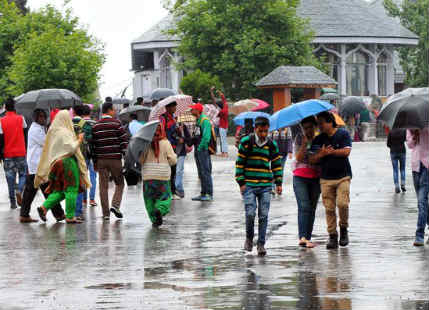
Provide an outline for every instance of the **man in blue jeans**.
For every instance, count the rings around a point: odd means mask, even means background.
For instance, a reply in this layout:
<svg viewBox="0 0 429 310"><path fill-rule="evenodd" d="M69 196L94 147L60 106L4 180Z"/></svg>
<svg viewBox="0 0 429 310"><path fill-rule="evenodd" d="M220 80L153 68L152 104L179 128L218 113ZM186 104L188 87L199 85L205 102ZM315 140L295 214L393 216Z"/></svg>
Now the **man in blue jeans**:
<svg viewBox="0 0 429 310"><path fill-rule="evenodd" d="M209 151L209 146L212 134L212 126L208 118L203 113L203 107L200 103L190 106L192 114L196 117L197 121L193 137L195 150L195 159L199 176L201 183L201 195L200 195L191 199L194 201L199 201L208 202L213 201L213 192L212 169L211 157Z"/></svg>
<svg viewBox="0 0 429 310"><path fill-rule="evenodd" d="M265 239L268 222L268 216L271 198L271 190L273 179L276 186L276 190L279 195L282 193L282 188L283 170L281 164L281 157L276 143L268 138L269 126L269 120L264 117L258 117L255 121L255 133L245 137L241 141L239 145L238 156L236 162L236 180L239 185L244 199L246 219L246 239L244 247L246 251L251 252L253 247L254 229L254 225L256 214L258 208L258 234L257 251L259 256L266 256Z"/></svg>
<svg viewBox="0 0 429 310"><path fill-rule="evenodd" d="M424 237L426 225L429 225L429 205L428 201L429 191L429 128L427 127L422 130L408 130L407 135L407 143L409 148L412 149L412 166L414 185L418 201L418 216L416 233L415 237L414 246L424 246Z"/></svg>
<svg viewBox="0 0 429 310"><path fill-rule="evenodd" d="M24 189L27 169L26 156L26 131L27 125L23 116L17 114L15 108L15 102L13 98L9 98L5 103L6 115L0 121L0 160L4 160L4 169L9 192L10 205L11 209L17 209L17 202L20 207L22 203L22 194ZM15 191L16 181L17 174L19 179L17 191Z"/></svg>
<svg viewBox="0 0 429 310"><path fill-rule="evenodd" d="M395 191L398 195L401 191L405 193L406 192L405 183L406 154L405 142L406 140L406 129L394 129L389 132L387 141L387 145L390 149L390 154L392 163L394 184L395 184ZM400 166L401 184L400 188L399 181L399 175L398 170Z"/></svg>

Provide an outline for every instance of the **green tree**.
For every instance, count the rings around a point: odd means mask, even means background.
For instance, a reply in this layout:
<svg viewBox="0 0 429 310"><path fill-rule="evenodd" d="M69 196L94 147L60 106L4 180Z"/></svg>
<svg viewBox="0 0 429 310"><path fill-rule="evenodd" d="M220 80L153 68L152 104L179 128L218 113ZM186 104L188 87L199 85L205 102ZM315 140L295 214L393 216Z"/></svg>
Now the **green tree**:
<svg viewBox="0 0 429 310"><path fill-rule="evenodd" d="M219 77L225 88L226 93L234 99L249 97L257 93L254 83L259 79L280 65L319 65L313 55L311 46L312 36L307 22L297 16L296 9L300 0L256 0L250 1L228 0L190 0L177 2L181 5L172 6L171 10L176 15L177 28L169 31L182 37L178 52L185 58L180 68L191 71L197 69Z"/></svg>
<svg viewBox="0 0 429 310"><path fill-rule="evenodd" d="M14 2L16 6L23 14L27 13L27 11L28 11L26 6L27 4L27 0L7 0L10 2Z"/></svg>
<svg viewBox="0 0 429 310"><path fill-rule="evenodd" d="M210 88L215 85L216 89L222 89L222 84L217 76L213 76L209 73L205 73L198 69L186 75L182 80L180 85L180 89L186 94L193 96L194 100L201 99L203 103L211 103Z"/></svg>
<svg viewBox="0 0 429 310"><path fill-rule="evenodd" d="M429 0L404 0L401 6L397 6L393 0L384 0L384 5L391 16L399 18L403 26L404 26L418 35L420 39L417 48L404 47L399 49L399 53L402 67L406 73L406 84L412 87L424 87L428 86L429 64L429 19L428 15L429 5Z"/></svg>
<svg viewBox="0 0 429 310"><path fill-rule="evenodd" d="M104 62L103 45L97 40L89 35L86 30L79 25L79 20L73 15L71 10L67 10L63 13L51 6L47 6L37 11L32 11L23 16L14 3L7 0L0 0L0 12L4 15L0 19L0 101L11 95L16 95L29 90L49 87L68 88L87 100L91 99L96 88L101 67Z"/></svg>

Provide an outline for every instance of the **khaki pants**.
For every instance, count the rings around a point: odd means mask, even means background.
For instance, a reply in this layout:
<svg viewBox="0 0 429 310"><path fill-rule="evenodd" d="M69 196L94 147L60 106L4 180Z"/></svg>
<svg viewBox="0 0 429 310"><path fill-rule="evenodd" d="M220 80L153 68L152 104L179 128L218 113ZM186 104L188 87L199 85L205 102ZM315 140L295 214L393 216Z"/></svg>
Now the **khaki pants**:
<svg viewBox="0 0 429 310"><path fill-rule="evenodd" d="M112 175L115 185L115 189L112 201L112 206L118 208L119 208L121 204L124 187L124 178L122 172L122 160L106 159L98 159L97 162L97 169L99 173L99 183L100 199L102 208L103 216L109 216L110 213L109 208L109 201L108 192L109 180L109 176Z"/></svg>
<svg viewBox="0 0 429 310"><path fill-rule="evenodd" d="M347 177L337 180L329 180L321 179L320 183L321 187L322 198L326 213L327 229L329 234L337 234L337 224L336 209L338 206L339 212L339 226L342 228L348 228L349 207L350 197L350 189L351 177Z"/></svg>

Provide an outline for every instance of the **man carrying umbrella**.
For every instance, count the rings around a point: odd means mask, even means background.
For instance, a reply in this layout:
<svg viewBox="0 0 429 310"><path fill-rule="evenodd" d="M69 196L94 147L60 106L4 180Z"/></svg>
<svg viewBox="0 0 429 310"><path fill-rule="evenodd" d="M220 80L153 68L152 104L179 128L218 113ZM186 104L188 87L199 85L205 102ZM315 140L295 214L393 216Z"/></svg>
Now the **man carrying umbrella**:
<svg viewBox="0 0 429 310"><path fill-rule="evenodd" d="M4 159L4 169L8 186L11 210L17 208L16 203L21 206L22 200L22 195L25 184L27 167L26 160L26 152L25 133L27 125L23 116L17 115L15 108L15 101L13 98L9 98L6 102L5 106L7 115L0 120L0 160ZM18 190L15 192L16 173L19 177Z"/></svg>
<svg viewBox="0 0 429 310"><path fill-rule="evenodd" d="M167 138L176 153L178 141L178 137L177 124L175 117L176 110L177 106L177 102L170 102L165 108L166 112L160 116L160 121L162 125L166 132ZM175 185L176 169L176 165L171 165L171 175L170 184L173 195L175 195L176 191Z"/></svg>
<svg viewBox="0 0 429 310"><path fill-rule="evenodd" d="M317 117L321 134L314 139L312 144L311 151L315 154L310 156L309 160L311 164L320 164L321 168L321 180L320 180L323 203L326 210L326 215L329 237L329 241L327 245L327 249L334 249L338 248L337 218L336 213L336 208L339 208L339 217L340 235L339 246L347 246L349 242L348 237L349 197L352 174L350 163L348 158L351 152L352 146L351 137L345 129L337 129L334 117L330 112L321 112Z"/></svg>
<svg viewBox="0 0 429 310"><path fill-rule="evenodd" d="M429 225L428 194L429 196L429 128L427 127L422 130L407 130L407 143L409 148L412 149L412 167L414 183L415 188L418 200L418 217L416 235L414 243L414 246L424 246L424 237L426 225Z"/></svg>
<svg viewBox="0 0 429 310"><path fill-rule="evenodd" d="M192 114L197 118L197 125L195 128L194 137L195 159L201 184L201 195L200 195L191 199L194 201L204 201L208 202L213 200L212 166L209 150L209 146L212 134L212 126L210 121L203 113L203 105L199 104L190 106Z"/></svg>

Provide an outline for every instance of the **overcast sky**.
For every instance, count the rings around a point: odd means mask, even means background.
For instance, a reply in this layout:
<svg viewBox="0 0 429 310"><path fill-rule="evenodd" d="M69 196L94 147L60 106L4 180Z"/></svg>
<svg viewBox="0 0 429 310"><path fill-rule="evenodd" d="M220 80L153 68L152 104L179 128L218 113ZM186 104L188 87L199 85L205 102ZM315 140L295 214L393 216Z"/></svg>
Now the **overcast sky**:
<svg viewBox="0 0 429 310"><path fill-rule="evenodd" d="M102 71L102 78L100 86L102 98L109 96L115 96L132 81L131 64L131 41L137 38L166 15L167 13L163 8L160 0L76 0L72 0L68 6L72 8L75 15L79 17L82 24L86 26L92 34L104 42L107 59ZM63 8L64 0L28 0L27 4L32 9L37 9L47 4L51 4L62 10Z"/></svg>

